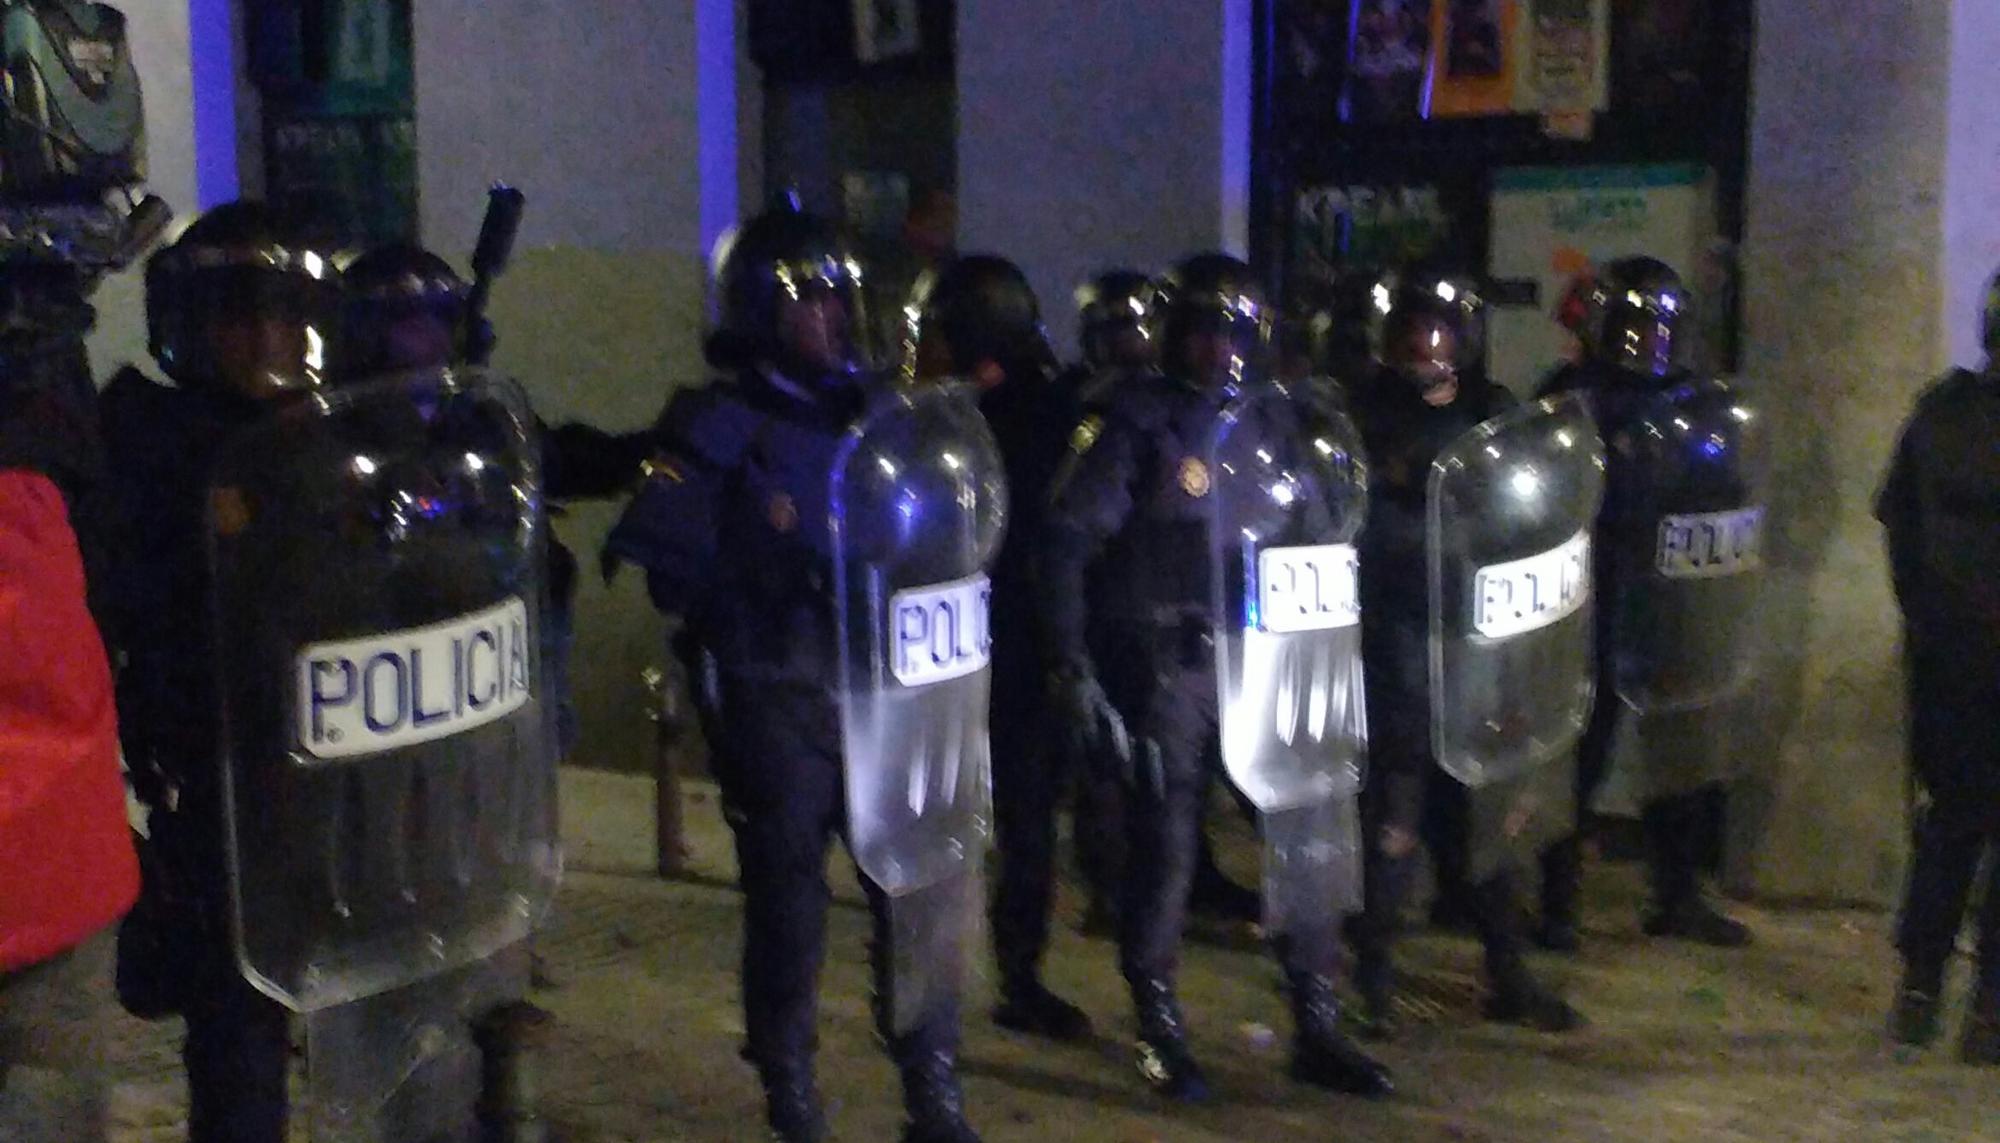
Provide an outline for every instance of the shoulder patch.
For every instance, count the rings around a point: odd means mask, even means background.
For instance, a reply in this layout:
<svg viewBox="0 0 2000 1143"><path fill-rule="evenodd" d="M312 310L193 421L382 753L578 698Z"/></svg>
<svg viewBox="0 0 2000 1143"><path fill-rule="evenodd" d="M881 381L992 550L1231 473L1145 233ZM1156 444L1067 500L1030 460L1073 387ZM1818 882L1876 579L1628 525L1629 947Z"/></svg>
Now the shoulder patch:
<svg viewBox="0 0 2000 1143"><path fill-rule="evenodd" d="M1095 445L1102 433L1104 423L1102 417L1094 413L1085 416L1078 424L1071 434L1070 447L1073 453L1080 455L1086 453Z"/></svg>

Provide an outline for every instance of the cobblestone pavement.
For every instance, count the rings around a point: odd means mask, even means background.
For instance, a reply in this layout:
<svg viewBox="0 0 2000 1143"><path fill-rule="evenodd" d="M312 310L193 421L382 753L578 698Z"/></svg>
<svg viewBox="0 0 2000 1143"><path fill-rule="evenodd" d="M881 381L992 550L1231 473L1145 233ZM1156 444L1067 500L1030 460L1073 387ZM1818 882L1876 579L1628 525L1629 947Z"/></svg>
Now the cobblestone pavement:
<svg viewBox="0 0 2000 1143"><path fill-rule="evenodd" d="M2000 1075L1953 1065L1948 1046L1914 1060L1890 1052L1880 1032L1895 976L1885 916L1856 912L1745 912L1761 939L1753 951L1732 953L1651 943L1637 934L1637 879L1616 868L1595 873L1588 947L1581 959L1538 962L1593 1021L1588 1029L1563 1039L1479 1023L1478 952L1469 939L1432 934L1409 941L1407 994L1414 1027L1381 1053L1397 1070L1402 1094L1385 1104L1365 1104L1300 1088L1282 1078L1287 1031L1276 973L1247 934L1209 933L1189 946L1183 984L1198 1053L1210 1067L1219 1099L1203 1109L1165 1109L1143 1090L1128 1061L1129 1022L1108 943L1076 935L1074 901L1067 899L1048 975L1055 988L1081 1000L1099 1023L1100 1040L1081 1047L1046 1047L996 1030L984 1016L989 978L967 1014L966 1084L976 1120L989 1143L1276 1143L1288 1140L1594 1141L1613 1140L1895 1140L1909 1143L2000 1139ZM635 779L577 772L564 780L572 872L549 927L537 938L549 983L534 998L558 1017L542 1066L546 1108L568 1143L732 1143L762 1139L756 1084L735 1053L741 1032L735 988L738 910L726 837L708 789L691 787L688 812L694 872L672 883L652 877L650 789ZM864 917L852 879L837 859L831 953L823 988L821 1075L841 1139L870 1143L896 1139L895 1077L875 1045L868 1017ZM168 1143L182 1137L175 1025L126 1024L119 1057L119 1143Z"/></svg>

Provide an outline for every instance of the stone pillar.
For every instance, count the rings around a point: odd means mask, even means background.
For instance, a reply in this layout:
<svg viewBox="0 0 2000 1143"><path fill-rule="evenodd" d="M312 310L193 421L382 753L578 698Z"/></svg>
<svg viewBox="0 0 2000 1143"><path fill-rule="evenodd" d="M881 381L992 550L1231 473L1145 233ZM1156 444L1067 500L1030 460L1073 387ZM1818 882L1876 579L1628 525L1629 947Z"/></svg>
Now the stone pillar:
<svg viewBox="0 0 2000 1143"><path fill-rule="evenodd" d="M494 292L493 315L500 337L495 365L524 383L547 422L582 419L612 430L644 427L656 416L673 386L699 381L708 244L733 213L738 185L735 0L702 0L656 5L634 0L427 0L414 7L422 232L425 243L463 265L476 237L489 183L501 179L521 188L529 200L514 264ZM642 577L629 570L608 590L596 574L597 551L619 505L576 505L555 528L582 564L572 680L584 729L577 762L638 770L650 764L651 736L640 672L664 659L661 625L644 596Z"/></svg>
<svg viewBox="0 0 2000 1143"><path fill-rule="evenodd" d="M1247 222L1252 39L1249 0L1157 0L1147 3L1074 4L1042 0L962 0L957 10L960 248L1004 254L1023 265L1041 298L1052 336L1066 357L1075 351L1073 289L1096 271L1118 264L1155 272L1190 251L1225 248L1241 254L1247 244Z"/></svg>
<svg viewBox="0 0 2000 1143"><path fill-rule="evenodd" d="M1762 0L1754 78L1748 224L1744 249L1746 377L1760 384L1780 446L1774 510L1777 590L1770 609L1772 666L1758 709L1747 716L1755 778L1739 802L1737 883L1766 895L1887 902L1898 894L1906 841L1899 628L1872 502L1901 424L1919 391L1953 358L1971 362L1976 295L2000 254L2000 205L1993 194L2000 156L1991 108L2000 88L1993 52L2000 43L2000 13L1986 0Z"/></svg>

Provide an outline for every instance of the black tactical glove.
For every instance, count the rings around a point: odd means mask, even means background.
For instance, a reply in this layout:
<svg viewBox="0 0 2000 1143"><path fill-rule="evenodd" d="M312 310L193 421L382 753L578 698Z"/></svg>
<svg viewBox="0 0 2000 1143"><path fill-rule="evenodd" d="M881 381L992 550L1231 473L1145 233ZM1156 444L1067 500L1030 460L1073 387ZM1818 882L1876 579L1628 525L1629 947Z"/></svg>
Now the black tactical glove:
<svg viewBox="0 0 2000 1143"><path fill-rule="evenodd" d="M1075 665L1067 665L1052 672L1050 683L1054 705L1076 751L1089 757L1107 757L1116 762L1121 776L1129 771L1132 755L1132 744L1124 721L1089 668Z"/></svg>

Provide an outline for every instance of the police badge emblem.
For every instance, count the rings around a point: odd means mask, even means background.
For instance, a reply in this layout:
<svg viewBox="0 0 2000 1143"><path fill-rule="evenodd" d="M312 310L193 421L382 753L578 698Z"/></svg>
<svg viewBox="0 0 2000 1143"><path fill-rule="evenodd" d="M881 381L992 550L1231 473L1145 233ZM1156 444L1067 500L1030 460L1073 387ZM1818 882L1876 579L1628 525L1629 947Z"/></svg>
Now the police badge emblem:
<svg viewBox="0 0 2000 1143"><path fill-rule="evenodd" d="M1080 455L1089 451L1101 435L1103 422L1101 417L1094 414L1085 417L1075 428L1070 439L1070 447L1073 453Z"/></svg>
<svg viewBox="0 0 2000 1143"><path fill-rule="evenodd" d="M1190 456L1182 460L1179 471L1179 485L1190 498L1201 498L1207 495L1211 487L1211 475L1205 462L1197 457Z"/></svg>

